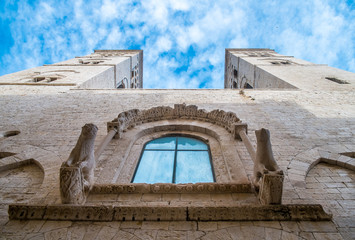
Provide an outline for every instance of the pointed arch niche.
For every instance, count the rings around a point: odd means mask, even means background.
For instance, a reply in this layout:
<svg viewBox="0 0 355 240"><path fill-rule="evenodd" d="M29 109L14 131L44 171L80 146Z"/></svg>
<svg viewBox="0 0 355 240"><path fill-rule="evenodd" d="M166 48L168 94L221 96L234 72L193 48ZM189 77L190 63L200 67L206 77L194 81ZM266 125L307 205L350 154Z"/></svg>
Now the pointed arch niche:
<svg viewBox="0 0 355 240"><path fill-rule="evenodd" d="M138 192L167 193L182 192L191 193L216 192L220 193L229 192L251 192L251 185L249 181L243 164L238 154L235 133L235 124L240 124L241 122L234 113L217 110L209 112L203 109L199 109L193 105L187 106L183 104L178 104L173 107L157 107L141 111L136 109L121 113L113 121L108 123L108 131L115 129L117 133L110 146L114 148L109 155L99 161L100 167L92 193L105 193L109 192L126 193ZM152 184L138 183L131 183L132 178L139 161L141 153L146 143L155 139L171 135L176 136L185 136L201 140L209 146L211 155L211 160L215 176L216 182L210 183L191 183L183 184L161 183Z"/></svg>
<svg viewBox="0 0 355 240"><path fill-rule="evenodd" d="M353 151L349 151L348 149L344 149L344 146L340 145L325 145L327 146L317 147L300 153L293 158L287 168L287 174L290 181L292 185L298 188L306 188L306 183L305 179L309 171L315 166L320 163L326 163L332 165L336 165L343 168L355 171L355 159L351 156L353 156ZM348 147L354 148L354 145Z"/></svg>

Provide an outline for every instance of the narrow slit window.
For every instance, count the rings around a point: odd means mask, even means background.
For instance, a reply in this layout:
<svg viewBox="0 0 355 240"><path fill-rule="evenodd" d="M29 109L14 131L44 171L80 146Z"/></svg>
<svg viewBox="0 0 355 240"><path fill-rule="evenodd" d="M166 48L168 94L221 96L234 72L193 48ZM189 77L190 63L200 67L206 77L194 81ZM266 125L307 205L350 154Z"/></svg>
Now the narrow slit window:
<svg viewBox="0 0 355 240"><path fill-rule="evenodd" d="M178 136L173 136L169 137L164 137L153 140L146 144L143 150L132 181L134 183L147 183L151 184L156 183L187 183L210 182L215 182L215 179L208 145L201 141L193 138Z"/></svg>

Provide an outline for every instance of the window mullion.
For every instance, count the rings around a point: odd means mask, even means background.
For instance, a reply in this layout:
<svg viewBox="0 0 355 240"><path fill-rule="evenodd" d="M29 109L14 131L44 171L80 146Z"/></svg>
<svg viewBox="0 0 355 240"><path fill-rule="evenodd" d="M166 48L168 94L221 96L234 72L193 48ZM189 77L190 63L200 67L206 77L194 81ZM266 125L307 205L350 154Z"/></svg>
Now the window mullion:
<svg viewBox="0 0 355 240"><path fill-rule="evenodd" d="M175 146L174 162L173 169L173 176L172 183L175 183L176 181L176 173L177 157L177 151L178 141L178 137L176 137Z"/></svg>

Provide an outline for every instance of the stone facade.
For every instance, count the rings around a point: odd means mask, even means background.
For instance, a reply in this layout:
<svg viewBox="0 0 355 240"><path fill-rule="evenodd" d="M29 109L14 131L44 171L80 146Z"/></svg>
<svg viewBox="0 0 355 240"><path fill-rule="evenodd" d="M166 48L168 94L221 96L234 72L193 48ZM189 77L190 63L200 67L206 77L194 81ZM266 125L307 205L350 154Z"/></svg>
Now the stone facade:
<svg viewBox="0 0 355 240"><path fill-rule="evenodd" d="M234 68L253 89L235 90L164 90L116 89L117 82L109 87L92 88L82 85L90 78L95 83L120 76L114 62L102 64L102 58L114 60L122 52L98 51L91 55L0 77L0 105L1 117L0 140L0 239L7 239L355 239L355 173L354 102L355 74L281 55L267 49L228 49L226 56L226 69L234 75ZM182 184L132 184L131 181L143 147L149 140L173 134L192 136L209 144L216 179L216 183ZM105 148L96 158L93 186L84 204L63 204L60 195L60 166L67 160L76 144L82 127L87 123L94 123L98 128L94 149ZM257 193L253 186L254 160L250 150L257 149L257 138L254 131L262 128L270 130L273 157L284 175L264 176L261 180L266 182ZM129 75L136 87L143 73L138 63L137 72ZM282 204L268 205L275 202L273 191L280 191L281 187ZM239 138L240 131L244 131L252 146ZM45 76L36 76L48 70L53 68L55 72ZM112 129L118 130L115 138L107 137ZM225 88L234 88L232 80ZM333 79L347 81L345 85ZM273 63L279 61L288 63Z"/></svg>

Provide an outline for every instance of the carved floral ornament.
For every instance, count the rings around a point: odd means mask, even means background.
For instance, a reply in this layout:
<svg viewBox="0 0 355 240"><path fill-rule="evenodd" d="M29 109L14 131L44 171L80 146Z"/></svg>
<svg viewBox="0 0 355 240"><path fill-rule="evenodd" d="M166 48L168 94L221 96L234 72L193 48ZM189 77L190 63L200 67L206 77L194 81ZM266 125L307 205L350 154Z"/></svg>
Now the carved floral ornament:
<svg viewBox="0 0 355 240"><path fill-rule="evenodd" d="M131 183L129 184L98 184L94 185L90 193L95 194L110 194L133 193L248 193L252 192L251 185L249 184L227 183L198 183L194 184L190 183L184 184L160 183L153 184L139 183Z"/></svg>
<svg viewBox="0 0 355 240"><path fill-rule="evenodd" d="M212 123L223 127L229 132L233 135L235 135L235 124L241 123L241 120L237 117L235 113L231 112L226 112L222 110L217 109L209 112L204 109L200 109L195 105L175 104L173 108L166 106L153 107L153 108L146 110L133 109L120 113L117 118L110 122L108 122L108 131L115 129L117 132L118 138L121 138L122 134L128 129L132 128L138 125L149 122L164 120L180 119L197 120Z"/></svg>

